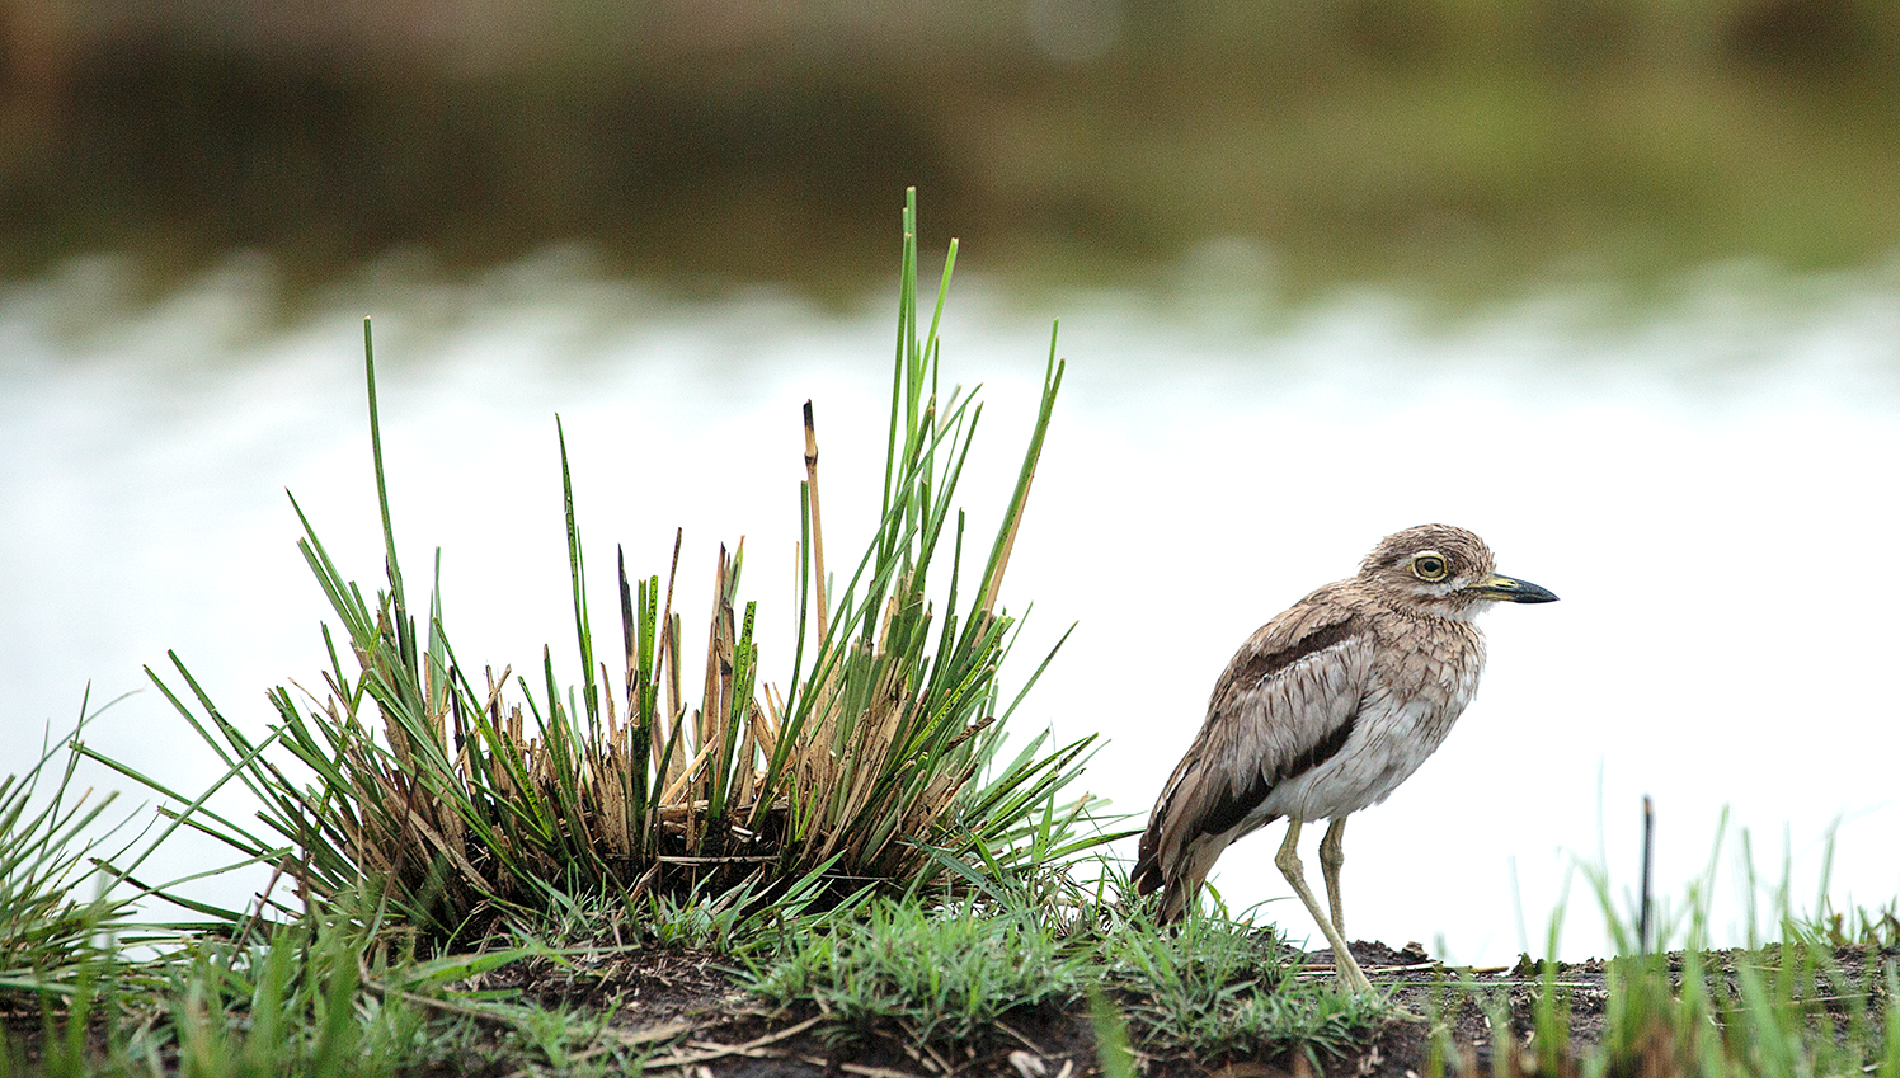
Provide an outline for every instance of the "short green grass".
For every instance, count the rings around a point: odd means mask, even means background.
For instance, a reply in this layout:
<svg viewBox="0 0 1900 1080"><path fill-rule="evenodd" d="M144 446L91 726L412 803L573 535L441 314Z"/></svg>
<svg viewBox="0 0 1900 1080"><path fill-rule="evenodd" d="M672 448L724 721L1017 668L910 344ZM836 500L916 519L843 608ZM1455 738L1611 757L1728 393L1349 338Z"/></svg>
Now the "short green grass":
<svg viewBox="0 0 1900 1080"><path fill-rule="evenodd" d="M969 900L939 908L916 898L896 900L879 898L868 903L846 920L827 920L775 942L768 959L754 962L749 988L779 1003L812 1002L834 1018L834 1030L845 1036L882 1024L895 1024L922 1043L961 1042L995 1032L994 1022L1016 1011L1071 1003L1101 971L1055 937L1036 910L992 912Z"/></svg>
<svg viewBox="0 0 1900 1080"><path fill-rule="evenodd" d="M1131 1034L1146 1052L1207 1061L1246 1060L1290 1050L1305 1056L1316 1067L1321 1056L1341 1053L1358 1043L1385 1012L1380 1002L1355 999L1335 991L1329 982L1296 979L1275 931L1215 915L1192 917L1177 932L1157 929L1139 909L1129 918L1117 920L1101 939L1102 981L1124 999Z"/></svg>
<svg viewBox="0 0 1900 1080"><path fill-rule="evenodd" d="M847 1042L883 1027L900 1030L918 1042L947 1048L1009 1037L996 1022L1050 1011L1106 1011L1144 1055L1211 1067L1225 1061L1308 1054L1313 1062L1361 1043L1384 1012L1380 1002L1340 996L1326 983L1295 979L1273 930L1213 914L1195 914L1178 931L1157 929L1140 907L1105 906L1083 922L1055 906L998 908L972 899L946 904L910 898L875 900L848 919L817 923L748 959L750 989L779 1004L812 1004L829 1017L829 1031Z"/></svg>

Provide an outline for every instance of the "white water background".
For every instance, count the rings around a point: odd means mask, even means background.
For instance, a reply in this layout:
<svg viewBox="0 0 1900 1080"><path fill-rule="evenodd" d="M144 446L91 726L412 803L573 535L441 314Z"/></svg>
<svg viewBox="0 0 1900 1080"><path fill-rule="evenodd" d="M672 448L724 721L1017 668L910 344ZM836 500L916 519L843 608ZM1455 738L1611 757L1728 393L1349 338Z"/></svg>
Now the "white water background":
<svg viewBox="0 0 1900 1080"><path fill-rule="evenodd" d="M1107 738L1085 779L1137 825L1200 722L1210 684L1248 632L1317 585L1346 575L1384 533L1431 520L1473 527L1497 550L1500 568L1552 588L1562 603L1491 611L1485 686L1444 747L1386 803L1351 819L1345 877L1349 936L1425 943L1462 962L1501 962L1540 942L1576 858L1605 853L1621 897L1637 880L1641 794L1658 805L1657 883L1674 899L1709 860L1721 809L1753 834L1757 866L1773 882L1791 857L1796 906L1813 908L1825 835L1839 822L1831 902L1877 906L1900 894L1897 518L1893 463L1900 458L1900 274L1892 267L1817 278L1715 266L1643 301L1609 288L1554 287L1471 313L1439 316L1391 291L1349 290L1293 307L1274 298L1270 265L1246 247L1214 245L1144 290L1017 291L966 273L954 290L943 328L946 381L983 384L983 427L962 490L976 559L986 552L1028 434L1054 317L1069 373L1003 594L1010 611L1035 610L1006 682L1014 688L1072 621L1076 632L1012 723ZM273 718L262 693L290 678L318 686L324 602L295 550L294 491L346 573L373 588L382 562L363 401L359 317L375 315L393 516L412 594L423 591L438 544L447 624L464 664L509 663L534 681L546 643L564 683L576 677L554 416L565 422L599 635L617 642L614 544L637 576L664 571L676 525L686 529L677 607L701 635L716 544L747 538L743 598L758 600L766 678L788 670L803 401L816 400L828 556L842 579L870 530L883 456L895 303L882 292L840 309L775 289L731 289L707 299L605 277L575 251L555 251L470 281L450 282L396 258L290 309L266 260L243 256L151 302L125 261L93 258L0 293L0 736L7 772L29 764L45 728L68 728L89 682L94 704L136 689L90 728L90 744L194 795L221 769L140 672L176 650L228 716L256 734ZM1231 847L1213 878L1228 900L1324 944L1272 865L1278 825ZM1562 952L1574 959L1608 948L1596 907L1576 878ZM1715 890L1717 939L1746 936L1732 828ZM158 878L215 865L226 853L182 833L150 870ZM203 887L234 904L262 877Z"/></svg>

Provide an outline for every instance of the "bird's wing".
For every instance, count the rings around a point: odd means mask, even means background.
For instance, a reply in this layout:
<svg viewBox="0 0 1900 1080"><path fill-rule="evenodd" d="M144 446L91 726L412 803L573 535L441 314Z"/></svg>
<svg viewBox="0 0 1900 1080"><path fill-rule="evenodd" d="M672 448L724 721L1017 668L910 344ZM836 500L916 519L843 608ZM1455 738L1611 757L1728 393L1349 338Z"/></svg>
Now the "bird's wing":
<svg viewBox="0 0 1900 1080"><path fill-rule="evenodd" d="M1214 688L1202 729L1160 794L1141 842L1134 883L1143 895L1165 885L1194 887L1200 882L1186 864L1189 846L1201 837L1218 836L1243 823L1277 785L1312 768L1338 752L1348 738L1368 686L1374 642L1368 619L1319 591L1258 630L1234 657Z"/></svg>

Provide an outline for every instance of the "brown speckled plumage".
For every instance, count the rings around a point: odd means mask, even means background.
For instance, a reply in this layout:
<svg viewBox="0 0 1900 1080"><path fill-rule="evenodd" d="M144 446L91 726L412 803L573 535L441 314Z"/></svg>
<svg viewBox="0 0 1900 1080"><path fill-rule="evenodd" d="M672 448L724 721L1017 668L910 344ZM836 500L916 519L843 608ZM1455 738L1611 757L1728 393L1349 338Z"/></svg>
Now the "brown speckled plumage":
<svg viewBox="0 0 1900 1080"><path fill-rule="evenodd" d="M1142 839L1134 879L1139 894L1162 891L1161 914L1166 922L1180 918L1222 851L1234 840L1283 816L1291 818L1288 851L1301 821L1333 819L1328 884L1337 916L1337 836L1346 815L1382 801L1438 747L1476 690L1484 661L1484 640L1471 617L1495 600L1538 602L1557 599L1539 587L1496 575L1492 553L1474 533L1450 526L1429 524L1389 535L1367 556L1355 577L1321 587L1253 633L1215 684L1200 732L1162 790Z"/></svg>

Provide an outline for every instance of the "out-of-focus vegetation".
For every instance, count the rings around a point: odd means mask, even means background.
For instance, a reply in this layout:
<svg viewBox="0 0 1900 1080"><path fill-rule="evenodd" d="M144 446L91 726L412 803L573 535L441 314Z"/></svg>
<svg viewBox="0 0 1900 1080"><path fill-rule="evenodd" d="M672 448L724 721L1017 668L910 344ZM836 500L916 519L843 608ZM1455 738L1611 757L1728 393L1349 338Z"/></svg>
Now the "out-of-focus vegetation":
<svg viewBox="0 0 1900 1080"><path fill-rule="evenodd" d="M448 0L286 6L272 0L11 0L0 26L0 260L10 275L30 274L76 252L127 247L156 268L188 268L235 246L264 246L305 281L397 247L423 246L450 268L504 261L548 242L582 238L626 271L851 284L886 266L895 189L924 186L985 268L1115 276L1221 236L1254 239L1282 257L1282 283L1296 291L1342 279L1401 279L1458 290L1529 277L1649 276L1727 256L1760 256L1797 269L1859 264L1900 247L1900 6L1881 0L1303 0L1295 3L1015 0L946 5L903 0L842 4L670 2L514 5Z"/></svg>

